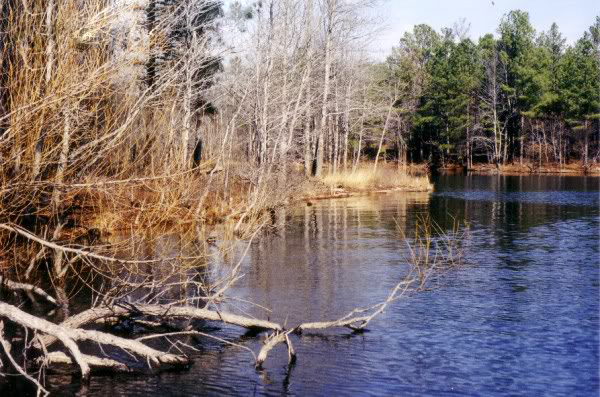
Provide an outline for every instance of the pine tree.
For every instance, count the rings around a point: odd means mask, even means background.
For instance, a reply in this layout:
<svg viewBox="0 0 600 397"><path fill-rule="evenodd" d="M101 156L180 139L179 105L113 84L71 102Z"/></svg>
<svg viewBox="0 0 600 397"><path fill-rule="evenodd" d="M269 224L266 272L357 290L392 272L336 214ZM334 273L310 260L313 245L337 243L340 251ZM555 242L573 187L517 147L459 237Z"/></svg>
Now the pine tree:
<svg viewBox="0 0 600 397"><path fill-rule="evenodd" d="M581 150L584 165L588 165L590 121L598 117L600 102L599 94L600 90L600 69L594 47L593 35L587 31L582 38L578 40L574 47L568 49L565 54L560 65L560 93L566 116L568 122L576 133L582 132L584 141Z"/></svg>
<svg viewBox="0 0 600 397"><path fill-rule="evenodd" d="M521 160L523 144L522 135L524 128L524 112L530 111L534 103L537 89L534 47L534 40L535 32L530 23L528 13L518 10L514 10L505 15L499 27L500 37L499 44L500 58L505 65L505 80L502 88L506 105L506 111L503 116L506 120L510 149L508 153L512 159L519 140L520 141L521 153Z"/></svg>

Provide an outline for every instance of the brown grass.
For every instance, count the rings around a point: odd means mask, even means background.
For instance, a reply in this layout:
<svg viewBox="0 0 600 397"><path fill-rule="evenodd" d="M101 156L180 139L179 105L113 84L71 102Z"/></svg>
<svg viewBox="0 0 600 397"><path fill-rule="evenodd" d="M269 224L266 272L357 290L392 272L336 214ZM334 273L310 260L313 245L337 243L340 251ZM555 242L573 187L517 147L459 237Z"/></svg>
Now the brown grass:
<svg viewBox="0 0 600 397"><path fill-rule="evenodd" d="M428 191L433 190L433 186L427 176L414 176L392 167L379 167L376 171L370 166L364 166L353 171L349 170L327 175L323 178L323 182L332 188L340 188L354 190L358 190L389 189L411 191Z"/></svg>

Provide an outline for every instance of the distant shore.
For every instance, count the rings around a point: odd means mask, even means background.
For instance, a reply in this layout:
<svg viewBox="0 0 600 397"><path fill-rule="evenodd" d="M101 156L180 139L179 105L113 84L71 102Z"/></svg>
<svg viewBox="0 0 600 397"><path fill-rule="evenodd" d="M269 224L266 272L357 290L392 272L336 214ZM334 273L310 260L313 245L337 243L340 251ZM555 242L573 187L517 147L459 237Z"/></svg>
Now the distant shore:
<svg viewBox="0 0 600 397"><path fill-rule="evenodd" d="M437 171L446 172L464 172L462 171L474 172L508 174L559 174L582 175L596 175L600 176L600 163L591 163L586 167L579 163L573 163L560 165L556 164L546 164L539 166L538 164L526 163L521 164L516 163L497 166L493 164L475 164L470 168L457 164L451 164L438 168ZM412 170L427 171L427 167L424 163L420 165L413 165L409 167Z"/></svg>

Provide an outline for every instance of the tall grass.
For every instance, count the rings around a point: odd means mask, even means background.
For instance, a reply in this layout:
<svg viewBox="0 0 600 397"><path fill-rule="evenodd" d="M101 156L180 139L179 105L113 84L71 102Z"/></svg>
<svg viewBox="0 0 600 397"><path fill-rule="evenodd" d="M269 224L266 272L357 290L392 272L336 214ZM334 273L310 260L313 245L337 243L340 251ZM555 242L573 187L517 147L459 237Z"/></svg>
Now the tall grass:
<svg viewBox="0 0 600 397"><path fill-rule="evenodd" d="M409 191L428 191L433 190L433 186L427 176L418 176L410 175L402 171L395 168L385 167L380 167L376 169L372 167L363 167L355 170L342 171L332 174L327 175L323 178L323 182L327 185L333 188L341 188L355 190L382 189L399 189Z"/></svg>

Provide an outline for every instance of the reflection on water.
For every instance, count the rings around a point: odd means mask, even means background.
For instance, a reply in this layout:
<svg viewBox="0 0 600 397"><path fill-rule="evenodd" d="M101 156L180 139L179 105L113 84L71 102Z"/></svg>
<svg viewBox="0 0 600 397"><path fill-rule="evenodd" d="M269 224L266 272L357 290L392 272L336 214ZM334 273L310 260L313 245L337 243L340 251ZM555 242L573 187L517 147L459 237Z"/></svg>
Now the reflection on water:
<svg viewBox="0 0 600 397"><path fill-rule="evenodd" d="M249 353L208 339L199 343L194 365L189 372L164 374L151 378L93 378L88 393L94 395L378 395L598 395L599 207L599 178L555 176L505 176L451 175L438 177L434 194L389 194L320 201L279 212L273 233L253 243L245 260L245 276L234 290L235 296L272 308L271 315L256 307L243 307L244 312L294 325L298 322L331 319L353 308L381 301L405 270L406 244L401 240L397 225L410 232L418 215L429 213L443 228L450 229L454 216L471 223L471 239L467 256L468 265L445 275L442 286L395 303L385 314L371 324L371 332L356 336L341 332L294 337L299 362L290 370L285 348L274 352L263 373L254 371ZM261 341L245 337L239 329L224 326L217 334L257 350Z"/></svg>

